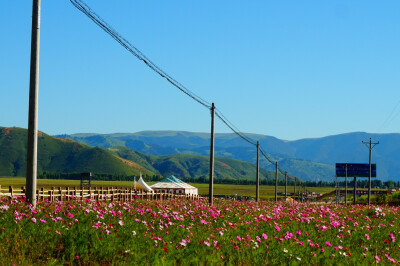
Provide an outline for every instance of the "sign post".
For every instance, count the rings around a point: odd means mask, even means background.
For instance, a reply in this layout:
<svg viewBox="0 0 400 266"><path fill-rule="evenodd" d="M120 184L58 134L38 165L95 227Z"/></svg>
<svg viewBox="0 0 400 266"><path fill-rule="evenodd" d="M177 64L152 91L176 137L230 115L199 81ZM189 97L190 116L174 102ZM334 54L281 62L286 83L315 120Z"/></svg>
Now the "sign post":
<svg viewBox="0 0 400 266"><path fill-rule="evenodd" d="M356 193L357 181L357 177L376 177L376 164L372 164L350 163L336 163L336 177L345 177L346 179L346 198L345 202L347 205L347 177L349 176L353 176L354 178L354 198L353 202L355 205L356 201Z"/></svg>

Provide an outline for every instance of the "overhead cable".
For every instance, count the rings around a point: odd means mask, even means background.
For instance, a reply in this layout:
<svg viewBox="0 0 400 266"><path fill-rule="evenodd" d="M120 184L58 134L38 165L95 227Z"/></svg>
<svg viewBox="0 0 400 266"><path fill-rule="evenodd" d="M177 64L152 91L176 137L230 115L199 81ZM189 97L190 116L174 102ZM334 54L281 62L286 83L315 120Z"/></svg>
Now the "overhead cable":
<svg viewBox="0 0 400 266"><path fill-rule="evenodd" d="M74 6L88 17L114 39L123 46L123 47L140 60L144 62L147 66L164 78L174 86L193 99L205 107L209 109L212 105L188 89L164 71L157 65L148 58L138 49L134 46L122 36L115 30L103 19L98 15L85 3L81 0L69 0Z"/></svg>
<svg viewBox="0 0 400 266"><path fill-rule="evenodd" d="M114 29L102 18L91 9L84 1L80 0L69 0L75 7L89 18L122 46L137 58L143 62L151 69L165 79L174 86L191 98L205 107L211 110L211 104L187 88L179 82L169 75L147 57L137 48L122 36ZM253 139L247 136L243 133L235 126L217 109L215 112L216 116L229 128L238 136L250 144L255 146L258 144ZM260 146L260 150L265 159L272 164L274 163L266 154ZM278 166L278 170L283 174L282 170Z"/></svg>
<svg viewBox="0 0 400 266"><path fill-rule="evenodd" d="M217 108L216 109L215 113L218 118L228 127L237 135L244 140L250 144L256 146L257 144L254 140L249 137L248 137L243 133L226 118Z"/></svg>

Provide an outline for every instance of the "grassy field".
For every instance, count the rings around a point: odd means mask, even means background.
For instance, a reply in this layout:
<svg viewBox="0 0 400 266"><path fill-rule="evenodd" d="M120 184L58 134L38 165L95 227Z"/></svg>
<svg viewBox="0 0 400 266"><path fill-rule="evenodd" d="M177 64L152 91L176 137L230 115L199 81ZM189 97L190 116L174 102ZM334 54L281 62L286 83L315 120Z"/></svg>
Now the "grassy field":
<svg viewBox="0 0 400 266"><path fill-rule="evenodd" d="M214 195L238 195L255 197L256 194L255 189L255 185L245 185L223 184L214 184ZM80 180L66 180L44 179L38 179L37 182L38 190L42 187L46 188L57 187L69 187L80 186ZM25 178L15 177L0 177L0 184L3 188L10 186L17 188L25 186ZM105 187L109 186L118 187L129 187L133 186L133 182L129 181L92 181L92 186ZM275 186L260 186L260 198L265 199L269 199L274 198ZM190 184L198 188L200 195L208 195L209 189L209 184L204 184L192 183ZM317 193L325 193L334 190L330 187L308 187L307 190ZM284 186L278 186L278 193L284 193ZM294 186L288 186L288 193L294 193ZM149 186L156 182L148 182Z"/></svg>

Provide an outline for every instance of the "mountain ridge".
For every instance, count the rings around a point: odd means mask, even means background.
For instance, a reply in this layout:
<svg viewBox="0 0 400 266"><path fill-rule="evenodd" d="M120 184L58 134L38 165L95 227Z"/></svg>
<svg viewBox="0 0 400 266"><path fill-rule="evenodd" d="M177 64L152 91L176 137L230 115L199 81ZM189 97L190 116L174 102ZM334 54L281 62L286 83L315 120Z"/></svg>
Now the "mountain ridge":
<svg viewBox="0 0 400 266"><path fill-rule="evenodd" d="M380 141L379 145L373 149L372 162L377 164L378 177L383 180L400 180L400 133L369 133L360 131L327 136L319 138L305 138L297 140L281 140L275 137L261 134L245 134L258 140L273 161L288 160L297 161L297 164L285 169L290 173L296 172L299 177L305 180L319 180L332 181L335 174L334 168L336 163L342 162L357 163L368 163L368 150L360 141L368 141L370 137L375 141ZM134 133L102 134L93 134L89 137L79 137L75 134L67 135L71 138L88 145L104 147L111 147L115 141L120 146L124 146L137 151L155 155L179 154L180 153L188 154L209 155L210 134L198 132L193 133L188 131L156 131L142 131ZM256 157L255 147L244 141L233 133L216 133L215 138L215 155L255 163ZM319 173L314 175L306 168L312 165L311 162L315 163L312 167L320 165ZM261 160L261 166L272 171L273 166L267 164L265 160ZM299 165L304 165L302 171Z"/></svg>
<svg viewBox="0 0 400 266"><path fill-rule="evenodd" d="M38 173L44 172L53 173L68 173L91 172L95 174L109 174L129 176L142 174L151 176L158 175L176 175L180 177L197 178L208 178L209 170L209 157L200 155L178 154L157 156L144 154L124 147L115 146L104 149L97 146L91 147L66 138L53 137L41 132L38 139ZM8 128L0 127L0 176L24 176L26 172L27 130L20 128ZM215 178L255 180L256 170L254 164L233 159L215 157ZM274 175L272 171L260 169L260 178L272 179Z"/></svg>

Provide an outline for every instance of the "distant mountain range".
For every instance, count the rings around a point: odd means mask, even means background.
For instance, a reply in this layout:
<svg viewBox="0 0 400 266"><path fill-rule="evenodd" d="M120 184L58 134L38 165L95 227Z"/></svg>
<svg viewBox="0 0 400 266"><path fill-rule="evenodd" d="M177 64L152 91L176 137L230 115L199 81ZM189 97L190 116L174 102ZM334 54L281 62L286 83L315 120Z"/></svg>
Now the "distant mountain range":
<svg viewBox="0 0 400 266"><path fill-rule="evenodd" d="M91 172L101 174L136 175L137 177L141 172L145 175L160 175L164 176L173 175L180 177L208 177L209 173L209 158L206 156L189 154L155 155L149 155L121 146L114 146L106 148L94 147L79 143L71 139L53 137L40 132L38 142L38 172L68 173ZM0 127L0 176L26 176L27 130L19 128L10 128ZM255 179L256 171L254 164L229 158L219 158L217 157L215 161L215 178L246 179ZM260 168L260 178L272 179L275 173Z"/></svg>
<svg viewBox="0 0 400 266"><path fill-rule="evenodd" d="M304 180L322 181L332 181L335 174L335 163L368 163L368 149L361 141L369 141L370 136L373 141L381 142L373 150L372 161L377 164L378 179L400 181L400 134L372 134L360 132L356 132L319 138L290 141L281 140L274 137L254 134L246 134L253 139L259 140L262 147L274 161L277 160L281 169ZM173 131L144 131L136 133L96 134L83 134L59 135L60 138L69 138L86 145L107 148L118 146L126 147L139 152L154 155L190 154L195 155L208 155L210 138L209 133L200 133ZM256 164L256 148L234 134L216 134L215 147L216 156L241 160ZM269 170L274 170L274 165L268 164L265 160L261 160L261 166Z"/></svg>

